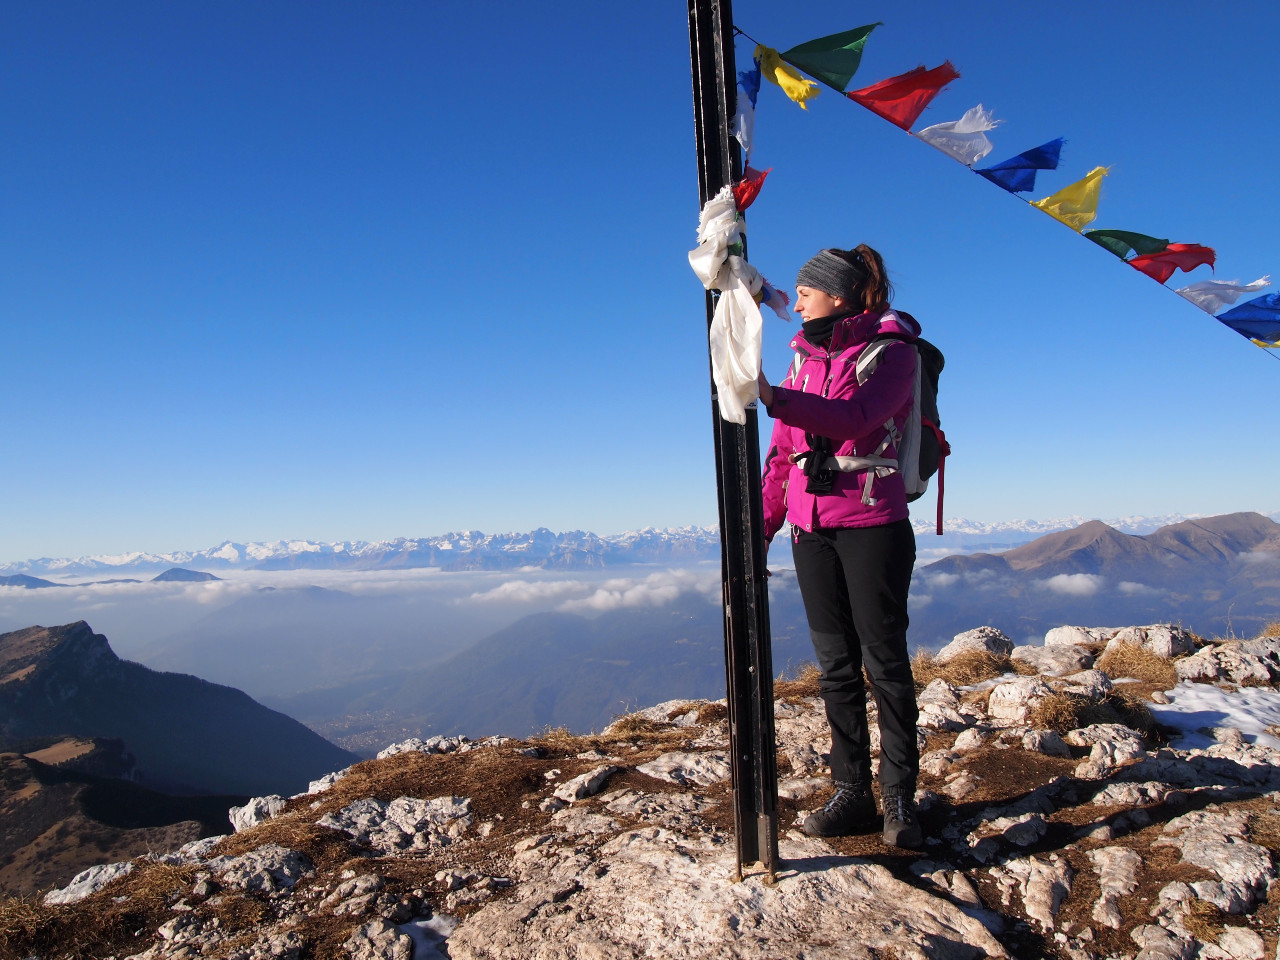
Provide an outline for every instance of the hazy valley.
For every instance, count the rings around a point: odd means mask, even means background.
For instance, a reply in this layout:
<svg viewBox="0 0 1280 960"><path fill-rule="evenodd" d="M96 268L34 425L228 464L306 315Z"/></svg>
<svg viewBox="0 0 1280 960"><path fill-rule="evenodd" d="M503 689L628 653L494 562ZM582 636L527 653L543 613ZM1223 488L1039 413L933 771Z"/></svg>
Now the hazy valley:
<svg viewBox="0 0 1280 960"><path fill-rule="evenodd" d="M422 540L393 542L373 550L310 544L220 547L216 579L118 582L169 556L116 558L111 578L104 577L105 560L29 562L27 568L67 583L56 588L0 587L0 630L86 620L126 660L231 686L311 727L333 742L367 756L398 737L457 733L525 735L551 726L589 732L636 705L677 697L715 697L723 686L722 627L718 608L719 566L706 530L646 531L609 540L588 534L452 535L424 548ZM950 532L952 552L1001 539L1019 544L1000 553L959 552L926 564L937 537L919 534L921 556L912 593L912 643L933 650L975 624L991 624L1021 641L1064 623L1102 625L1175 621L1204 635L1244 634L1280 617L1280 525L1256 513L1177 522L1139 536L1093 521L1035 538L1033 524L1022 530L970 529ZM771 612L775 670L781 672L811 659L803 613L782 538L771 556ZM390 569L322 568L341 557L394 564ZM447 553L452 568L406 566ZM73 567L93 571L77 578L65 572ZM268 561L282 569L255 569ZM512 555L527 562L512 569Z"/></svg>

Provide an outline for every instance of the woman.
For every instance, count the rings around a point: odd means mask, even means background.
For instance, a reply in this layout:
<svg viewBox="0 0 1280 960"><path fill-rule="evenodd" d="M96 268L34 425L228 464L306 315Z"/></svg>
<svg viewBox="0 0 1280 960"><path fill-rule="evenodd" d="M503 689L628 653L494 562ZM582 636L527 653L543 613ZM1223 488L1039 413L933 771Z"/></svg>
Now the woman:
<svg viewBox="0 0 1280 960"><path fill-rule="evenodd" d="M876 820L863 672L864 664L877 702L881 741L880 778L885 842L914 849L923 845L914 802L919 759L916 735L917 707L906 641L908 591L916 554L902 476L883 461L896 459L896 443L912 402L917 356L911 343L921 333L914 319L888 309L891 290L880 254L863 244L852 250L823 249L798 272L796 312L803 318L803 330L791 343L798 360L776 389L760 374L761 401L776 420L764 471L765 534L769 540L789 520L796 573L821 674L820 686L832 735L830 762L835 794L822 810L808 817L801 828L812 836L837 836L865 832ZM877 338L875 366L859 370L858 359Z"/></svg>

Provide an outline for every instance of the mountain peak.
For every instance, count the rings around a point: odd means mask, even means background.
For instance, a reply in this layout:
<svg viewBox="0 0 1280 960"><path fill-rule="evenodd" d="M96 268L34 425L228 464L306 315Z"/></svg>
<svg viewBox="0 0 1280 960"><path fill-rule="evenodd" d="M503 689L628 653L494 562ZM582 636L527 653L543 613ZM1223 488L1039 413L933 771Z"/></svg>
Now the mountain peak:
<svg viewBox="0 0 1280 960"><path fill-rule="evenodd" d="M0 635L0 685L23 680L39 671L46 665L60 662L79 663L86 667L107 660L118 660L105 636L96 634L84 620L65 625L53 627L33 626L17 631Z"/></svg>

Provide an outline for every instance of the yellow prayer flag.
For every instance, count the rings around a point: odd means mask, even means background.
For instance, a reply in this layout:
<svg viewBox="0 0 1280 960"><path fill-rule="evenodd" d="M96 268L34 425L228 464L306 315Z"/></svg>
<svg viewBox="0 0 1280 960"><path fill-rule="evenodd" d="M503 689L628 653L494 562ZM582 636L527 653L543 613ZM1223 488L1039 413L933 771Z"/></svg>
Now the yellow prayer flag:
<svg viewBox="0 0 1280 960"><path fill-rule="evenodd" d="M801 76L797 70L782 61L777 50L761 44L755 48L754 58L759 61L762 76L781 87L784 93L803 109L807 109L806 101L821 92L818 84Z"/></svg>
<svg viewBox="0 0 1280 960"><path fill-rule="evenodd" d="M1079 232L1096 218L1102 180L1110 168L1096 167L1082 179L1041 200L1032 201L1032 205Z"/></svg>

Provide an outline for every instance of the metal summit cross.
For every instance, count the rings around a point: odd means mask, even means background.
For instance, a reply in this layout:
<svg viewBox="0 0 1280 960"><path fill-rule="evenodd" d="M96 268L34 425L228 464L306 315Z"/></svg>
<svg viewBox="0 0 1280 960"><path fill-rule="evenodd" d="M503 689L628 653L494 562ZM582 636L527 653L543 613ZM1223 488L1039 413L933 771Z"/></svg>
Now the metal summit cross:
<svg viewBox="0 0 1280 960"><path fill-rule="evenodd" d="M728 713L738 879L748 864L759 862L770 880L778 868L777 786L772 669L757 413L752 404L744 426L721 419L712 380L712 399L721 546ZM743 176L738 145L731 135L730 122L736 111L736 77L730 0L689 0L689 22L700 205ZM706 319L710 326L715 303L712 292L705 293Z"/></svg>

